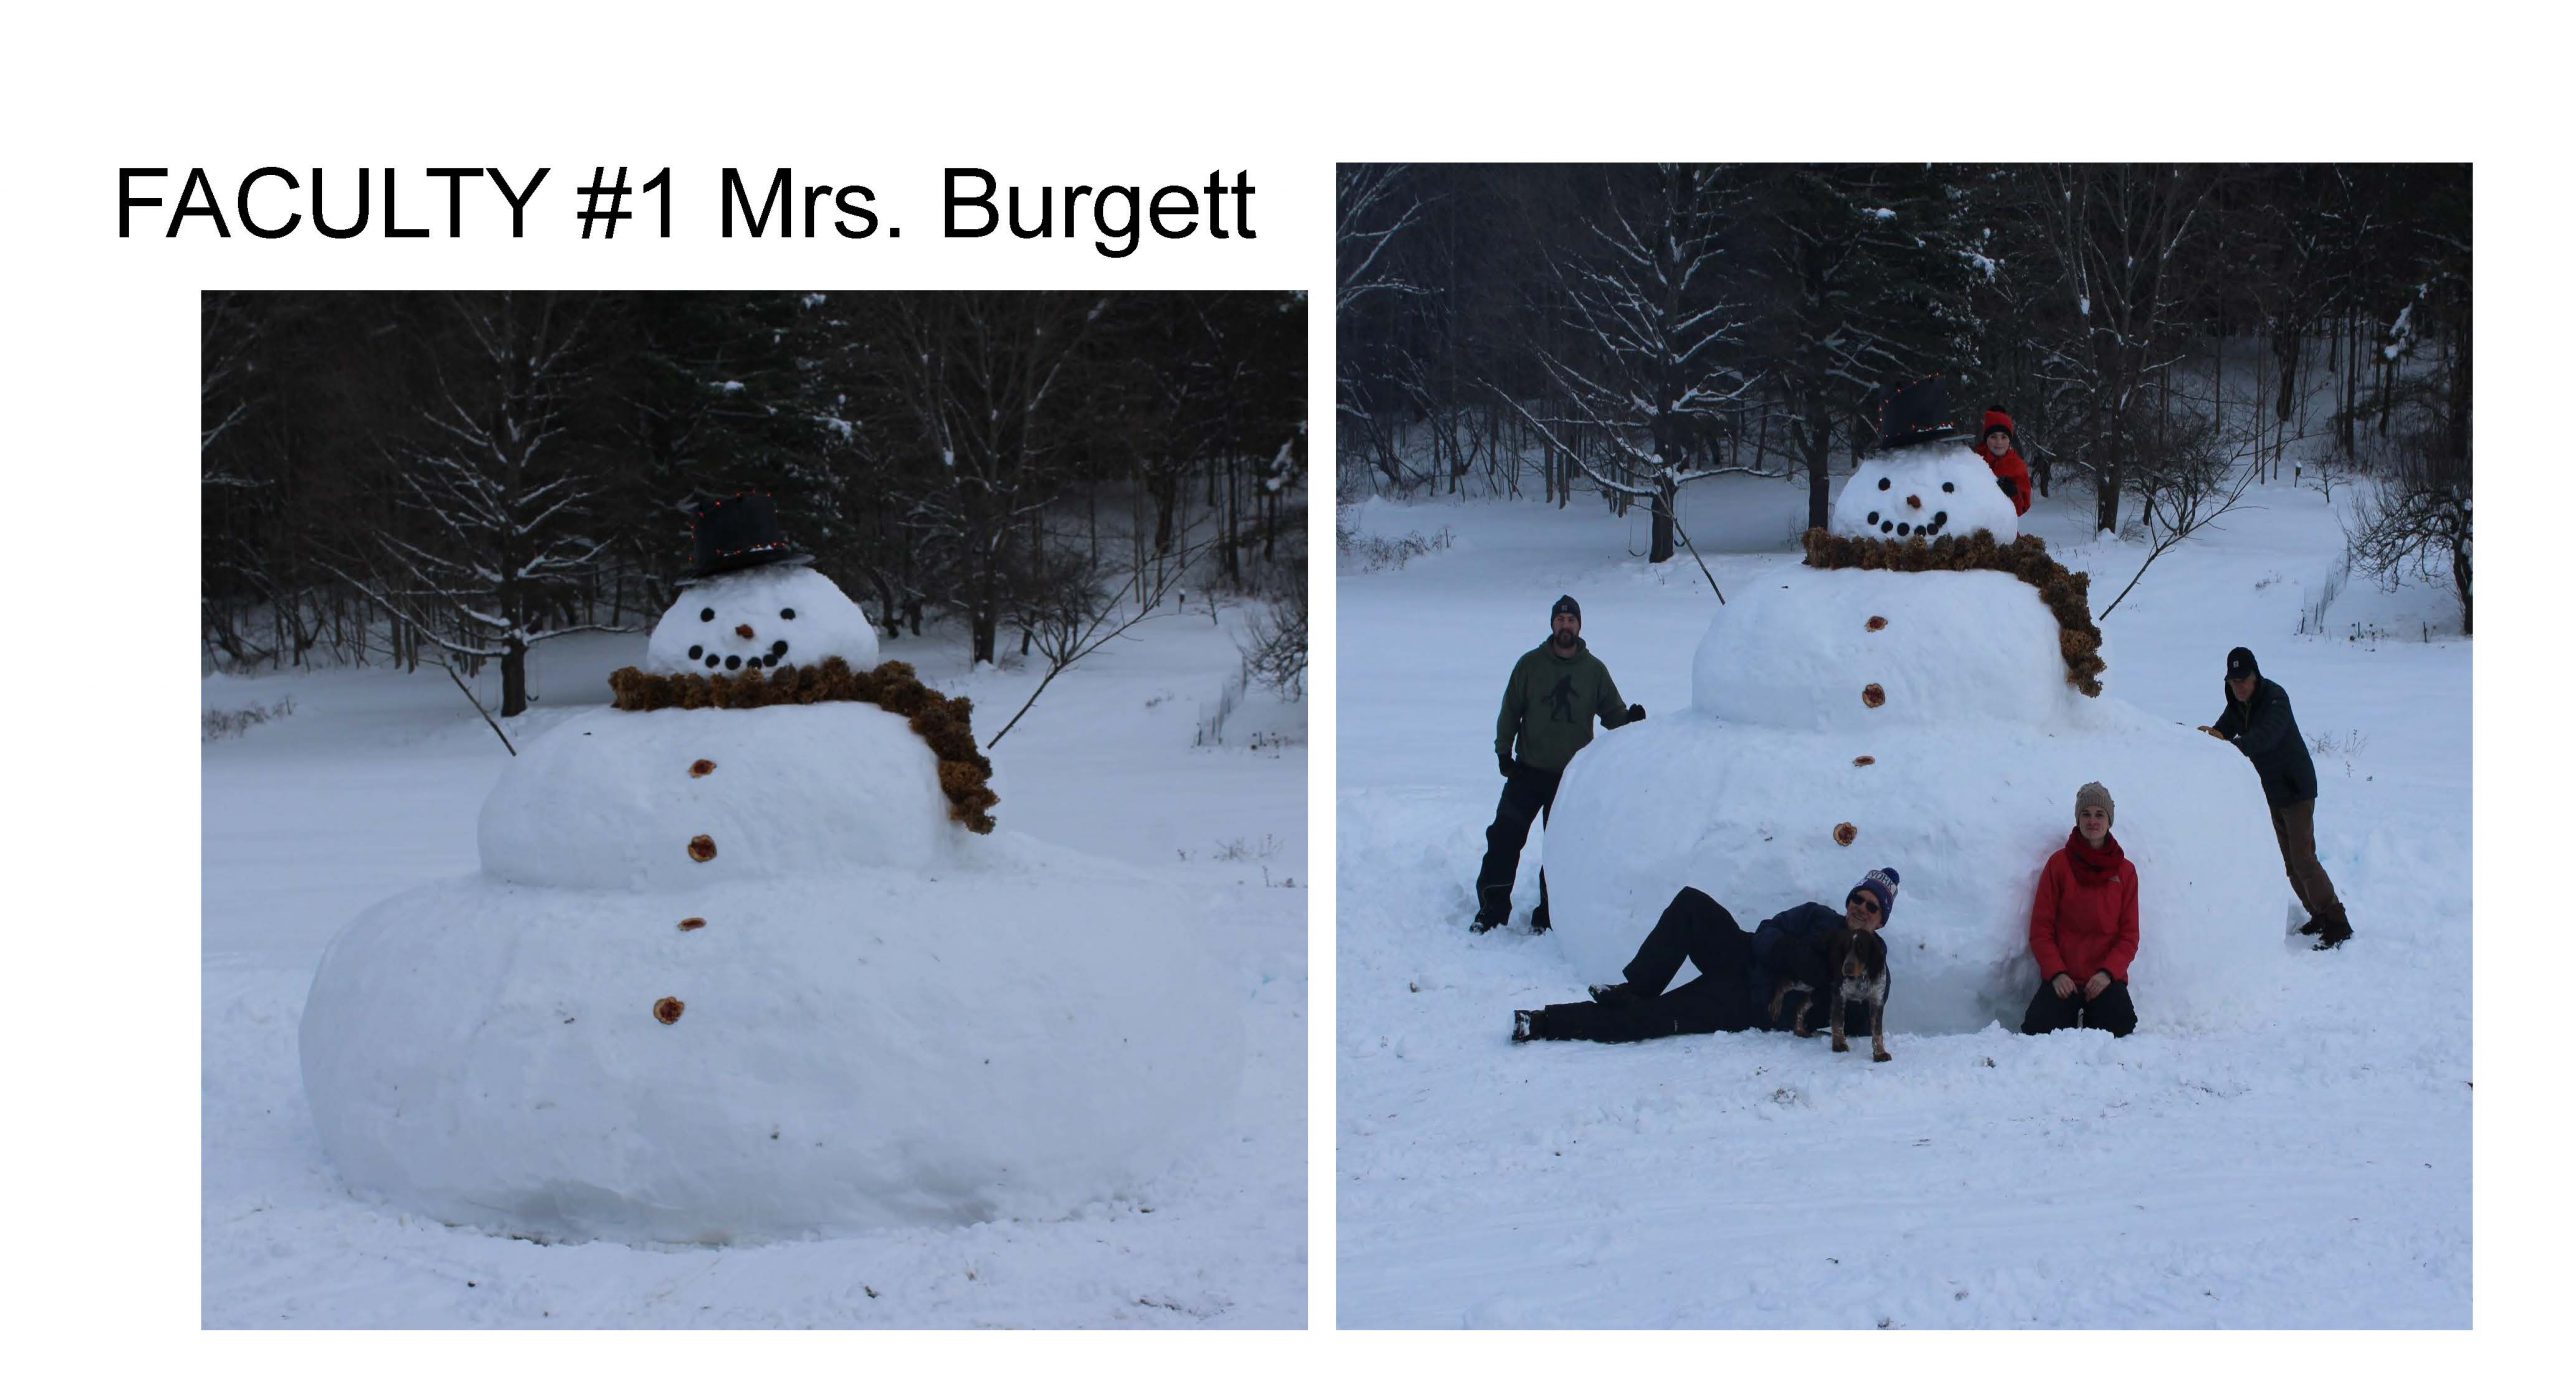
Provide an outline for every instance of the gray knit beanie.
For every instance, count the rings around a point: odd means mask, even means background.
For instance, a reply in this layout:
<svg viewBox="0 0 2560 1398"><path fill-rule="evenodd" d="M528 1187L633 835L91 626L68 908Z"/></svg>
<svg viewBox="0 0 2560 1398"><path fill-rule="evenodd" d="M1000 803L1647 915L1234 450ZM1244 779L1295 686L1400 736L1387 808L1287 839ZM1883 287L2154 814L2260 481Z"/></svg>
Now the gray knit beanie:
<svg viewBox="0 0 2560 1398"><path fill-rule="evenodd" d="M2111 827L2116 817L2114 802L2107 788L2098 782L2092 781L2082 786L2076 794L2072 811L2073 820L2075 825L2081 811L2093 805L2104 810Z"/></svg>

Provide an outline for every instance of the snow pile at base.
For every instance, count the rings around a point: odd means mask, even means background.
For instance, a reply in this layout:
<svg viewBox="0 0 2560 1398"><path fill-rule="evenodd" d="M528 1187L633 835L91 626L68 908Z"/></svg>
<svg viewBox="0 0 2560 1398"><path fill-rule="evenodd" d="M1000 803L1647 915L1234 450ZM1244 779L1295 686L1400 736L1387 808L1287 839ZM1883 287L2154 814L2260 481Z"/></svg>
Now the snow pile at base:
<svg viewBox="0 0 2560 1398"><path fill-rule="evenodd" d="M906 720L865 702L834 702L743 710L597 711L544 734L508 766L480 813L481 864L493 877L541 886L678 891L742 879L823 875L849 864L917 869L943 861L970 835L950 819L932 751L910 733ZM713 859L691 858L691 841L709 835Z"/></svg>
<svg viewBox="0 0 2560 1398"><path fill-rule="evenodd" d="M1940 441L1891 451L1866 459L1845 484L1833 508L1832 532L1843 537L1907 539L1934 535L1958 537L1986 529L1999 544L2015 541L2019 519L2014 503L2002 493L1988 464L1965 443Z"/></svg>
<svg viewBox="0 0 2560 1398"><path fill-rule="evenodd" d="M2019 1018L2036 978L2025 935L2036 875L2070 831L2073 795L2084 781L2104 781L2117 803L2116 835L2140 873L2142 941L2128 981L2145 1023L2240 1022L2282 950L2287 899L2263 797L2250 764L2222 742L2107 699L2084 699L2065 688L2056 622L2031 587L2001 572L1912 573L1795 568L1747 585L1713 621L1693 660L1693 708L1601 735L1568 766L1545 842L1556 939L1583 978L1614 982L1665 904L1685 884L1722 901L1745 927L1805 900L1838 906L1867 869L1891 865L1902 873L1902 892L1885 932L1894 978L1889 1025L1920 1031L1966 1031Z"/></svg>
<svg viewBox="0 0 2560 1398"><path fill-rule="evenodd" d="M673 892L602 895L467 877L423 887L372 908L336 938L320 969L302 1024L304 1082L328 1153L355 1192L449 1222L539 1238L712 1243L798 1236L842 1228L1059 1216L1147 1181L1218 1122L1238 1072L1233 1000L1194 942L1180 899L1107 866L1045 865L1016 853L931 877L902 871L724 886L715 902ZM682 1002L673 1024L657 1007Z"/></svg>
<svg viewBox="0 0 2560 1398"><path fill-rule="evenodd" d="M681 593L651 634L645 668L663 674L727 672L814 663L835 655L858 671L878 664L878 640L859 607L826 576L800 565L768 565L714 576L693 584Z"/></svg>
<svg viewBox="0 0 2560 1398"><path fill-rule="evenodd" d="M482 873L409 891L371 908L337 936L316 972L301 1024L302 1077L322 1143L355 1193L445 1221L549 1240L706 1243L775 1239L848 1228L1061 1216L1144 1183L1223 1123L1241 1071L1240 991L1200 947L1203 918L1178 889L1010 835L969 836L950 820L931 753L903 720L862 702L743 709L598 711L569 718L512 761L481 811Z"/></svg>

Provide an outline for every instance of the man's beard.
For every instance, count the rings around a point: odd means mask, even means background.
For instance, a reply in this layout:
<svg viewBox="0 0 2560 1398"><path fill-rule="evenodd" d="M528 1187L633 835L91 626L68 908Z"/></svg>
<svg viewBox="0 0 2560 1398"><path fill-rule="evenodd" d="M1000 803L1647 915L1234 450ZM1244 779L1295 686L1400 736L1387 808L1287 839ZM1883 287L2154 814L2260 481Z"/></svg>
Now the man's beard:
<svg viewBox="0 0 2560 1398"><path fill-rule="evenodd" d="M1556 634L1553 638L1553 642L1557 649L1569 653L1579 648L1580 644L1578 635Z"/></svg>

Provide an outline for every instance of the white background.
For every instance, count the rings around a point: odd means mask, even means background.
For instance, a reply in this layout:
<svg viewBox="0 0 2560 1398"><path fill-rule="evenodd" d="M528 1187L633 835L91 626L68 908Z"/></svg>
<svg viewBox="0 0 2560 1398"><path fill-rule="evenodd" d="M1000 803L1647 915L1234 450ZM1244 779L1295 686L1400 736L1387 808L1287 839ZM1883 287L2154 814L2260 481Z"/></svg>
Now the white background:
<svg viewBox="0 0 2560 1398"><path fill-rule="evenodd" d="M2551 520L2549 154L2523 133L2548 121L2549 42L2461 5L2336 5L2254 20L2233 4L1750 7L1544 6L1057 6L923 17L926 6L626 5L572 15L518 3L23 11L8 27L5 192L11 639L27 683L10 696L9 1141L11 1386L506 1392L643 1384L660 1393L793 1380L836 1386L1304 1392L1312 1387L1518 1393L1763 1384L2154 1392L2180 1381L2390 1388L2495 1381L2479 1363L2524 1348L2552 1295L2542 1038L2551 899L2532 882L2549 759L2527 735L2543 726L2534 524ZM1332 1043L1333 572L1317 556L1311 697L1311 1335L246 1335L197 1333L196 291L208 287L1308 287L1314 527L1331 512L1331 169L1337 159L2328 159L2477 161L2482 496L2479 814L2478 1332L2471 1336L1332 1335ZM442 222L436 165L553 166L526 241L511 241L486 190L461 241L363 239L115 236L117 166L209 167L219 190L261 164L409 175L404 222ZM1018 183L1190 183L1250 169L1256 240L1149 241L1123 260L1074 244L936 238L943 166L980 165ZM871 185L902 239L719 240L710 185L723 165ZM600 163L684 178L677 238L577 239L570 189Z"/></svg>

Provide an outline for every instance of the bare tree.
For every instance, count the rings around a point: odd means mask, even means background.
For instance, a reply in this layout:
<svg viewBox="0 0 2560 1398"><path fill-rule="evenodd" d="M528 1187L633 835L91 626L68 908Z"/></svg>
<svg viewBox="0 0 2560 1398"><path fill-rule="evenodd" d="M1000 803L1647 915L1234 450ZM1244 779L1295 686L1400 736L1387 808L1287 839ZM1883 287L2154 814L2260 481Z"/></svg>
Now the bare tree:
<svg viewBox="0 0 2560 1398"><path fill-rule="evenodd" d="M2357 500L2348 548L2356 567L2387 587L2397 587L2406 575L2430 581L2446 576L2452 582L2461 606L2463 635L2473 634L2472 472L2468 453L2442 441L2396 440L2374 495Z"/></svg>
<svg viewBox="0 0 2560 1398"><path fill-rule="evenodd" d="M2044 337L2042 373L2054 383L2062 421L2045 424L2045 438L2058 454L2086 465L2095 480L2098 529L2117 529L2121 494L2137 444L2137 418L2186 347L2185 286L2180 262L2218 176L2209 166L2050 165L2031 172L2029 205L2060 293L2050 334Z"/></svg>
<svg viewBox="0 0 2560 1398"><path fill-rule="evenodd" d="M1610 171L1576 248L1554 258L1554 274L1571 337L1564 351L1542 350L1539 356L1558 401L1543 413L1532 411L1493 386L1558 453L1593 481L1625 497L1647 501L1652 515L1649 562L1669 562L1676 545L1675 501L1680 487L1709 476L1748 470L1722 461L1714 418L1741 398L1753 381L1734 366L1740 351L1741 309L1721 294L1716 274L1730 215L1719 169L1665 164L1644 171Z"/></svg>
<svg viewBox="0 0 2560 1398"><path fill-rule="evenodd" d="M954 568L958 607L969 619L973 661L994 661L998 626L1006 611L1009 557L1056 498L1061 478L1052 469L1053 426L1065 413L1051 395L1111 298L1092 293L934 292L885 295L879 302L880 349L871 367L927 455L923 469L933 486L912 505L924 547L941 551Z"/></svg>
<svg viewBox="0 0 2560 1398"><path fill-rule="evenodd" d="M2215 527L2222 517L2237 507L2257 473L2247 459L2254 446L2236 427L2218 431L2208 415L2178 405L2137 427L2141 453L2131 483L2144 503L2143 517L2148 530L2148 551L2140 567L2096 619L2103 622L2166 552L2204 529Z"/></svg>
<svg viewBox="0 0 2560 1398"><path fill-rule="evenodd" d="M526 656L536 644L573 632L617 628L559 621L558 596L606 547L585 529L599 485L563 445L572 404L583 387L587 300L568 294L498 292L456 295L448 302L450 329L433 351L434 390L393 450L400 503L410 515L415 531L382 535L370 569L338 568L341 577L451 655L500 662L502 718L518 715L527 707Z"/></svg>

